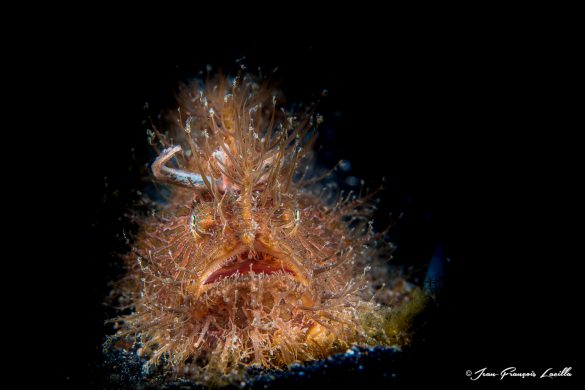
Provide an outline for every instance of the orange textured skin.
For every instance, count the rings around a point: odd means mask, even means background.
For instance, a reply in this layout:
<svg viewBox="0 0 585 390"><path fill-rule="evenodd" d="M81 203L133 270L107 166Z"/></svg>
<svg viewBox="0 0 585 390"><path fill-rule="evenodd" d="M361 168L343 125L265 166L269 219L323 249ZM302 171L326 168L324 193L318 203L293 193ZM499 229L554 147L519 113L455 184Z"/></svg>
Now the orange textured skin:
<svg viewBox="0 0 585 390"><path fill-rule="evenodd" d="M140 335L143 350L151 365L164 362L178 374L209 381L214 377L241 372L245 367L256 364L266 368L281 369L292 363L322 358L356 344L369 345L384 343L383 337L375 339L362 318L366 315L375 317L374 281L386 277L387 248L371 230L370 220L373 208L369 197L343 196L314 177L310 160L315 126L320 121L310 107L302 112L291 114L280 108L278 93L266 83L249 76L241 76L231 82L223 76L187 89L181 99L175 128L157 136L161 150L152 168L156 181L168 184L171 192L167 202L158 205L155 214L138 218L140 228L135 238L133 251L125 256L129 272L118 290L133 307L133 313L119 318L123 326L118 335L130 338Z"/></svg>

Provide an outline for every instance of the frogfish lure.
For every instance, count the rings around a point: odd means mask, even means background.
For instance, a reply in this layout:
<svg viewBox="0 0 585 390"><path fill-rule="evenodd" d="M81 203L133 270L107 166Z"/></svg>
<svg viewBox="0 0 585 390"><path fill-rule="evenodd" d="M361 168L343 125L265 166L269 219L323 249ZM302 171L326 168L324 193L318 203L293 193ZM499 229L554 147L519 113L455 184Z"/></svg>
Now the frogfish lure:
<svg viewBox="0 0 585 390"><path fill-rule="evenodd" d="M167 189L166 201L157 201L153 212L136 216L138 227L129 253L124 256L127 273L115 289L130 310L115 320L118 339L129 340L147 366L163 367L176 375L205 383L239 377L251 366L272 370L283 370L290 364L320 359L356 346L401 344L395 318L394 304L413 299L400 276L393 276L388 266L392 250L381 234L373 231L371 220L376 205L372 194L344 194L327 184L327 175L317 173L311 159L317 126L322 120L311 105L298 112L289 112L280 105L280 93L258 77L241 74L234 79L221 76L189 86L182 95L173 126L165 132L151 131L151 142L159 154L151 166L153 179Z"/></svg>

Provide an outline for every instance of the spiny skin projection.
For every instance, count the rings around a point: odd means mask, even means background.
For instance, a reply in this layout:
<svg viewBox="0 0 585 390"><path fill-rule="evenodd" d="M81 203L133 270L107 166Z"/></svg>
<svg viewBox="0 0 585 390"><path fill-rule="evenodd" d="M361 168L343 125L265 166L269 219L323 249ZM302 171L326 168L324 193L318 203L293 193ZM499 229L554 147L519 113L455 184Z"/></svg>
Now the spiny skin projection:
<svg viewBox="0 0 585 390"><path fill-rule="evenodd" d="M155 181L167 184L171 194L150 215L137 217L139 226L132 251L125 256L128 272L117 289L133 312L117 319L121 327L117 336L140 341L140 352L151 365L162 364L180 375L208 381L215 377L240 373L253 364L268 369L284 369L288 364L322 358L356 345L386 344L388 340L382 329L378 297L389 296L379 281L388 277L385 264L390 256L389 247L372 231L370 221L374 207L370 196L343 195L320 182L311 164L311 149L315 139L315 127L321 120L311 106L298 113L289 113L279 106L280 95L265 82L250 76L241 76L232 81L222 76L188 88L181 98L174 128L165 133L151 131L152 142L156 136L158 157L151 166Z"/></svg>

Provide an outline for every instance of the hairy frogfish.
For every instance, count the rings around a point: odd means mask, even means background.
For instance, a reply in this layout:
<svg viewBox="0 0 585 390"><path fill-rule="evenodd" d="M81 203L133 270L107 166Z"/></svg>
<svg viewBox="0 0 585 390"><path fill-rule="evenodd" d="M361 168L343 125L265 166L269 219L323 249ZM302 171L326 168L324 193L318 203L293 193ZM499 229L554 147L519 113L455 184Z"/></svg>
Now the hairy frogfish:
<svg viewBox="0 0 585 390"><path fill-rule="evenodd" d="M330 174L315 167L313 147L322 118L311 104L292 113L283 108L281 94L270 82L251 75L241 74L233 78L219 76L190 85L179 98L179 107L169 129L150 131L150 140L158 154L151 167L154 181L165 188L165 200L154 201L151 212L135 216L138 228L132 240L132 250L123 256L127 272L114 289L129 309L116 320L118 339L130 340L147 366L163 366L175 375L206 383L220 383L220 379L241 377L251 365L270 370L281 370L292 364L324 358L354 346L399 345L405 342L406 323L400 309L404 302L415 302L418 290L389 268L393 246L384 239L384 232L374 232L372 220L376 207L375 192L345 194L331 185Z"/></svg>

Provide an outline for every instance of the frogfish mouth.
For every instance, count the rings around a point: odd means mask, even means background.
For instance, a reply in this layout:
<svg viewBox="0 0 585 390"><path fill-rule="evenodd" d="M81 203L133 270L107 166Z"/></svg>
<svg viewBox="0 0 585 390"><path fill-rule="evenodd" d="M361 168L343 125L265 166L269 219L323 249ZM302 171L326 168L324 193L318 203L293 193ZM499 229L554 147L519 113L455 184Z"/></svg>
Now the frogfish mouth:
<svg viewBox="0 0 585 390"><path fill-rule="evenodd" d="M249 274L256 275L271 275L277 273L289 276L306 285L308 281L301 271L301 267L294 261L267 251L260 245L256 245L254 249L242 248L227 258L221 258L214 262L217 266L211 268L202 277L200 283L201 286L212 284L224 278L232 277L235 279Z"/></svg>

